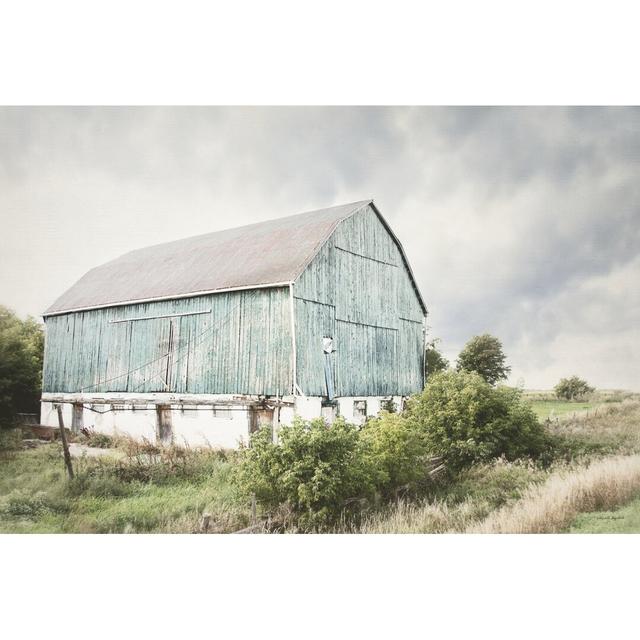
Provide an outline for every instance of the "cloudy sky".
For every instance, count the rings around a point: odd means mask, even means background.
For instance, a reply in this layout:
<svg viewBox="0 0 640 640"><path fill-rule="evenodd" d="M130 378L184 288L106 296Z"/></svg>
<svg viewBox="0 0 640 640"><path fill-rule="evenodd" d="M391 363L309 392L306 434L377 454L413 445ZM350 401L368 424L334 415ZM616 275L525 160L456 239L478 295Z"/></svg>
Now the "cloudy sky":
<svg viewBox="0 0 640 640"><path fill-rule="evenodd" d="M561 376L578 373L599 387L640 389L640 109L598 108L51 108L0 108L0 301L22 315L39 313L90 268L137 247L351 201L373 198L404 244L429 310L430 335L441 338L445 353L451 360L470 336L487 331L501 338L513 368L512 383L523 382L529 388L549 388Z"/></svg>

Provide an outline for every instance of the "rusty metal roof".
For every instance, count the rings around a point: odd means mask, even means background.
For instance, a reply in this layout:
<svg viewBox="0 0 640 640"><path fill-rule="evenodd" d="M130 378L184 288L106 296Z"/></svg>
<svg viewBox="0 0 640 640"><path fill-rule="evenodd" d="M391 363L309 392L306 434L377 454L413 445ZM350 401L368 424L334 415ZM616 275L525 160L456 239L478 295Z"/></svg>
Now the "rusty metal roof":
<svg viewBox="0 0 640 640"><path fill-rule="evenodd" d="M339 222L372 203L371 199L202 235L135 250L91 270L59 298L44 312L44 316L79 310L119 305L137 302L184 297L238 288L250 288L288 283L294 281L332 233Z"/></svg>

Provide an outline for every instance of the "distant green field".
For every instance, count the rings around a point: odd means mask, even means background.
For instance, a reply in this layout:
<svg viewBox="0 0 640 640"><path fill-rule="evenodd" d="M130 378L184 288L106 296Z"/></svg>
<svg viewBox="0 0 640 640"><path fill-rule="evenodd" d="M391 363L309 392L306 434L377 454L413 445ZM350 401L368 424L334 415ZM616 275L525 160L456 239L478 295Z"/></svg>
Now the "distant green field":
<svg viewBox="0 0 640 640"><path fill-rule="evenodd" d="M635 500L623 507L614 511L585 513L578 516L569 530L570 533L640 533L640 496Z"/></svg>
<svg viewBox="0 0 640 640"><path fill-rule="evenodd" d="M569 414L582 412L596 408L597 403L583 402L571 402L560 400L537 400L529 399L529 403L540 420L543 420L551 416L560 417Z"/></svg>

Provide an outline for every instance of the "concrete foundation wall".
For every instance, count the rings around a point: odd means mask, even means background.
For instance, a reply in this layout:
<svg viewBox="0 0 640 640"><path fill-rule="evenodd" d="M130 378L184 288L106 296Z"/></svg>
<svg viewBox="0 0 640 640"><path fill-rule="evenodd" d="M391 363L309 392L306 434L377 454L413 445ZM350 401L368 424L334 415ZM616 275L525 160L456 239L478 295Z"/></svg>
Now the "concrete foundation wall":
<svg viewBox="0 0 640 640"><path fill-rule="evenodd" d="M170 424L171 441L178 445L207 446L235 449L242 443L248 444L251 430L256 423L253 413L255 409L242 402L233 403L230 396L219 397L222 404L197 404L196 398L189 398L191 403L176 404L177 397L172 395L162 399L162 394L155 394L152 399L148 394L141 394L137 397L124 398L115 394L100 394L91 402L91 397L85 395L79 403L80 398L64 397L62 404L63 421L66 428L78 430L83 427L109 435L125 435L154 442L158 439L159 427L159 406L163 407L164 415ZM275 427L276 439L278 426L290 424L296 416L308 421L322 416L329 424L338 416L342 416L348 422L361 425L369 417L377 415L387 398L338 398L336 406L322 406L322 398L299 396L279 407ZM46 400L44 395L41 407L41 425L58 427L56 404L52 399ZM393 397L398 410L402 409L403 397ZM212 403L210 396L201 396L208 399Z"/></svg>

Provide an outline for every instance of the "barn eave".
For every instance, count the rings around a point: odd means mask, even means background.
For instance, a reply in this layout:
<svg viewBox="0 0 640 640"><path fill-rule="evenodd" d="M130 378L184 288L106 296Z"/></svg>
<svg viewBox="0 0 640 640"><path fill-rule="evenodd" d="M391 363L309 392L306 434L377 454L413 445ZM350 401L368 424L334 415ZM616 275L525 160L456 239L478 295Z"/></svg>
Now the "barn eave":
<svg viewBox="0 0 640 640"><path fill-rule="evenodd" d="M265 283L252 285L248 285L210 290L197 291L178 294L140 299L125 300L97 305L73 308L56 311L46 311L41 314L43 318L108 308L120 307L132 305L183 299L197 297L205 295L210 295L252 290L257 289L289 287L293 281L283 281L281 282Z"/></svg>

